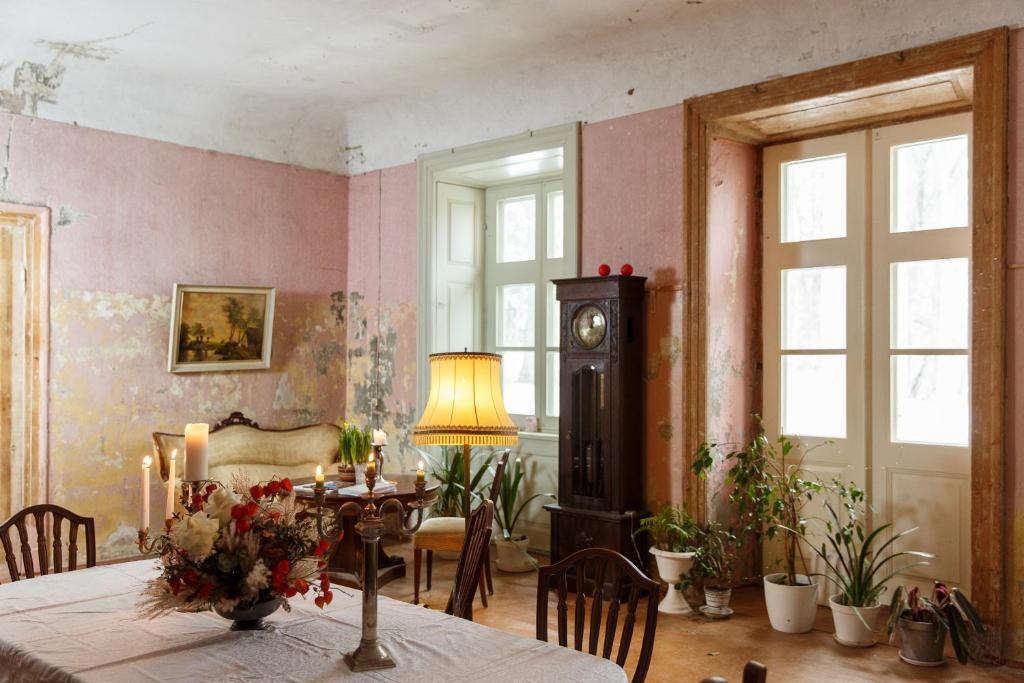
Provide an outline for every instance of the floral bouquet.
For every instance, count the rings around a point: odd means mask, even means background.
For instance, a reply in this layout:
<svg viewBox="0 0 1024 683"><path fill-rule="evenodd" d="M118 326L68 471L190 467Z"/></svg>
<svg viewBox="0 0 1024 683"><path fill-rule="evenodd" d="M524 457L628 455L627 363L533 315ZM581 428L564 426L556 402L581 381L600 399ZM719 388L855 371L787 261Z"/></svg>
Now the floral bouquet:
<svg viewBox="0 0 1024 683"><path fill-rule="evenodd" d="M325 556L332 543L318 537L315 517L299 515L291 481L287 478L252 485L241 475L228 488L213 482L193 497L191 513L179 514L168 520L164 532L154 540L152 547L162 563L162 572L146 589L142 612L151 618L175 611L196 612L213 609L223 616L235 618L232 614L260 607L265 615L280 607L289 610L288 598L314 592L316 605L321 608L329 604L333 597L328 576L320 572L326 564Z"/></svg>

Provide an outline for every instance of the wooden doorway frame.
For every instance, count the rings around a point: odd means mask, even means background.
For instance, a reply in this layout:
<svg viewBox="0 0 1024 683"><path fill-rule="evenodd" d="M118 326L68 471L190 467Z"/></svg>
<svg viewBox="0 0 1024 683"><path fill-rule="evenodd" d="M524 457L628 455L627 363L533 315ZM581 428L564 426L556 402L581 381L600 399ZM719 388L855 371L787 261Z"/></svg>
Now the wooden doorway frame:
<svg viewBox="0 0 1024 683"><path fill-rule="evenodd" d="M844 93L969 68L973 77L972 229L971 430L971 513L972 577L970 598L993 628L985 649L991 659L1001 658L1002 627L1005 622L1004 579L1005 484L1004 479L1005 419L1005 284L1006 273L1008 76L1009 30L1003 27L926 46L909 49L686 100L684 104L684 243L686 268L684 350L684 460L688 468L693 453L706 438L708 374L707 266L709 142L714 135L757 145L765 144L723 127L727 120L772 108L839 97ZM826 129L810 127L772 138L773 143L889 124L936 115L938 111L921 109L850 121ZM701 481L689 475L684 487L687 502L700 511L705 495Z"/></svg>
<svg viewBox="0 0 1024 683"><path fill-rule="evenodd" d="M22 432L25 436L25 454L22 476L25 480L19 497L28 505L49 502L48 415L49 305L49 261L51 217L49 208L0 202L0 224L7 224L25 231L24 247L25 309L23 334L25 351L24 372L17 377L5 377L5 385L17 379L23 385L26 410ZM11 409L9 389L6 397L0 395L0 411ZM0 372L11 375L11 367L4 367L0 358Z"/></svg>

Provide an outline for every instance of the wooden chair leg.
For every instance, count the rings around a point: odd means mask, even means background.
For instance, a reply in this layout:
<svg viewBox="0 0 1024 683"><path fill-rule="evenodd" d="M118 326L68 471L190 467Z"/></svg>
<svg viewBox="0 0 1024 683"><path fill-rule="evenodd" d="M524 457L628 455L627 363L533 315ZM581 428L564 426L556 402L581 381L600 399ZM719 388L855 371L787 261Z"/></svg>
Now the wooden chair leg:
<svg viewBox="0 0 1024 683"><path fill-rule="evenodd" d="M481 572L479 583L479 589L481 600L483 607L488 607L486 586L484 574Z"/></svg>
<svg viewBox="0 0 1024 683"><path fill-rule="evenodd" d="M422 550L417 547L414 551L414 604L419 604L419 592L421 571L422 559Z"/></svg>
<svg viewBox="0 0 1024 683"><path fill-rule="evenodd" d="M484 571L488 593L493 596L494 593L491 565L490 548L488 547L485 558Z"/></svg>
<svg viewBox="0 0 1024 683"><path fill-rule="evenodd" d="M432 573L433 555L433 551L428 549L426 552L426 588L428 591L431 590L432 584Z"/></svg>

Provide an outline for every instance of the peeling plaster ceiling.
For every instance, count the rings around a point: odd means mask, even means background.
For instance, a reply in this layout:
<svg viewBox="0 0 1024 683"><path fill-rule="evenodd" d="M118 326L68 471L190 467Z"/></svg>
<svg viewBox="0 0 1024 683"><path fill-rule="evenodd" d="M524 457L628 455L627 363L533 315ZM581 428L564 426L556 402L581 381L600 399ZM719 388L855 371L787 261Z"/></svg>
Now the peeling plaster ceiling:
<svg viewBox="0 0 1024 683"><path fill-rule="evenodd" d="M835 0L395 0L75 0L0 0L0 110L310 167L352 173L413 160L420 153L574 120L598 120L676 103L685 97L1003 24L1024 22L1021 0Z"/></svg>

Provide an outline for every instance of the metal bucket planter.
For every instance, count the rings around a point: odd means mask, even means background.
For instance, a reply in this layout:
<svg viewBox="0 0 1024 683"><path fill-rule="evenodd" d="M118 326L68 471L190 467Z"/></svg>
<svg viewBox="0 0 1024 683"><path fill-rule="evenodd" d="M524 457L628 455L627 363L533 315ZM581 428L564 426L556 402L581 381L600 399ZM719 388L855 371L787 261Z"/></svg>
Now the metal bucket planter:
<svg viewBox="0 0 1024 683"><path fill-rule="evenodd" d="M898 655L903 661L913 665L931 667L940 666L945 663L944 652L947 630L941 623L916 621L902 617L898 620L897 627L901 643Z"/></svg>

